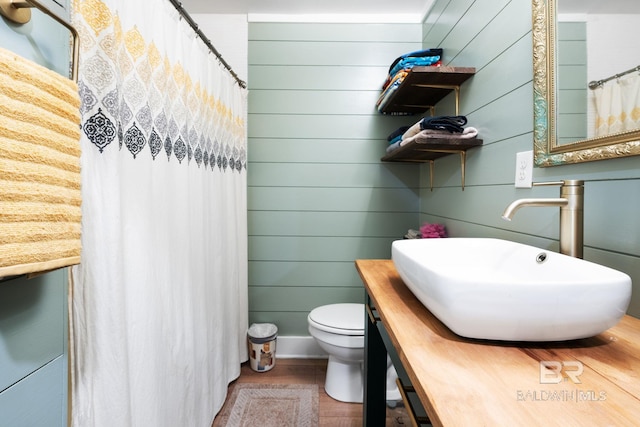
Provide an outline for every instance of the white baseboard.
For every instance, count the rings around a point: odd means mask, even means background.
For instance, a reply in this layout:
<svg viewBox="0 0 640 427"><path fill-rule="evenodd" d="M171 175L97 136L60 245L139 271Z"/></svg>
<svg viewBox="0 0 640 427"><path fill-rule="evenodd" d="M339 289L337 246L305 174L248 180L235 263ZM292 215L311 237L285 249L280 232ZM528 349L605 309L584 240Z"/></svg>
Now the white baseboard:
<svg viewBox="0 0 640 427"><path fill-rule="evenodd" d="M278 336L276 343L276 358L294 358L303 359L324 358L328 358L328 354L323 350L319 346L314 338L310 336Z"/></svg>

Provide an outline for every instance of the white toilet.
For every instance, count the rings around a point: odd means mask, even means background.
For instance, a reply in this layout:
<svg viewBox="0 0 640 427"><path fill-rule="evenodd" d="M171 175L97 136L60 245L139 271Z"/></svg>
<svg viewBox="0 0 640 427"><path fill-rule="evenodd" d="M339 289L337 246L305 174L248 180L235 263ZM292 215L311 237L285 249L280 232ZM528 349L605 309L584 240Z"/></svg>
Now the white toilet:
<svg viewBox="0 0 640 427"><path fill-rule="evenodd" d="M364 304L343 303L321 306L313 309L308 316L308 329L321 348L329 354L325 384L325 390L329 396L339 401L348 402L362 403L363 399L364 326L365 320L365 311ZM400 400L401 398L395 382L397 375L394 368L388 358L387 381L387 401Z"/></svg>

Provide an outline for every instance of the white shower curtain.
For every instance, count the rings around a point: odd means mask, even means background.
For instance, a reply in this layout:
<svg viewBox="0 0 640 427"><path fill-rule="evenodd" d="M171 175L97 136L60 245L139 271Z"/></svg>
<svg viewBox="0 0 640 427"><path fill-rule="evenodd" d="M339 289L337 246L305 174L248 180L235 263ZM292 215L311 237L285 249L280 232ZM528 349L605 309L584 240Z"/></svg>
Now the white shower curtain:
<svg viewBox="0 0 640 427"><path fill-rule="evenodd" d="M167 0L75 0L73 21L81 36L80 87L82 103L82 264L73 269L72 324L72 420L74 427L179 426L208 427L225 400L228 383L239 375L241 362L246 360L247 296L246 157L246 91L239 86Z"/></svg>
<svg viewBox="0 0 640 427"><path fill-rule="evenodd" d="M596 115L595 126L595 136L600 136L640 129L640 76L637 72L608 82L594 89L593 96Z"/></svg>

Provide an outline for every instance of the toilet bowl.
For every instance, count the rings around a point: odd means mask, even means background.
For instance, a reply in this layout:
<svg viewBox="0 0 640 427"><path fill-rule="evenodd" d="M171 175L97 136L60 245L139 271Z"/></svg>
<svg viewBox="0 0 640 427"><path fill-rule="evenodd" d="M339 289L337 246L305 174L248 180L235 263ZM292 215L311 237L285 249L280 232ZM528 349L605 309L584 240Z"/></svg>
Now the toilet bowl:
<svg viewBox="0 0 640 427"><path fill-rule="evenodd" d="M320 306L311 311L308 316L308 330L321 348L329 354L325 384L325 390L329 396L339 401L359 403L363 402L364 331L365 313L364 304L343 303ZM387 382L387 401L400 400L400 395L395 382L397 375L388 357Z"/></svg>

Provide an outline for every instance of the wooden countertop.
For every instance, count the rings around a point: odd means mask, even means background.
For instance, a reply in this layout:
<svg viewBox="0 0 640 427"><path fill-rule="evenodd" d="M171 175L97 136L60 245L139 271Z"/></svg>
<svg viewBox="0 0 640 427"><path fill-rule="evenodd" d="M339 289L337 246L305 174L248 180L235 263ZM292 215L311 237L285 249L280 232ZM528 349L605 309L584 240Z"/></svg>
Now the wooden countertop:
<svg viewBox="0 0 640 427"><path fill-rule="evenodd" d="M512 343L467 339L456 335L432 315L415 297L399 277L391 260L356 260L356 267L408 374L434 426L519 426L640 426L640 319L627 316L616 326L595 337L565 342L549 343ZM560 383L547 383L561 377L549 371L541 375L540 361L566 362ZM584 371L576 376L581 363ZM575 383L570 377L571 373L580 383Z"/></svg>

